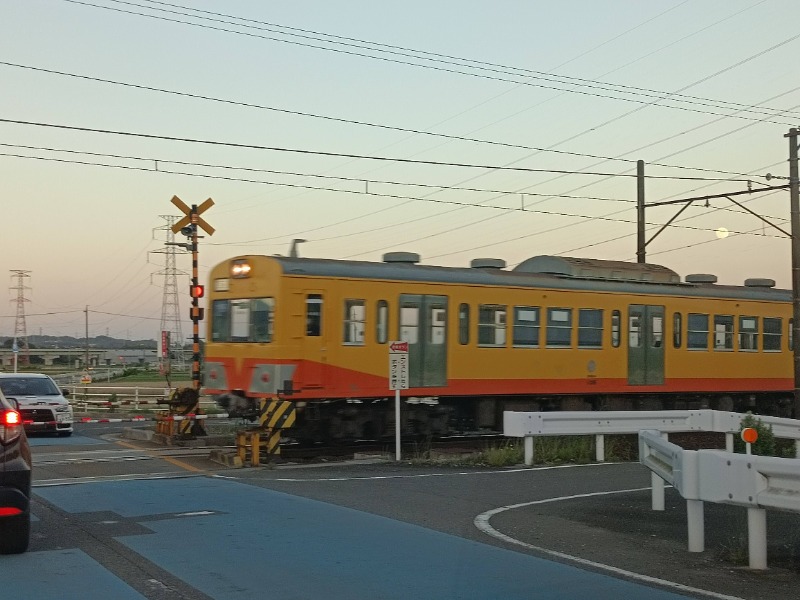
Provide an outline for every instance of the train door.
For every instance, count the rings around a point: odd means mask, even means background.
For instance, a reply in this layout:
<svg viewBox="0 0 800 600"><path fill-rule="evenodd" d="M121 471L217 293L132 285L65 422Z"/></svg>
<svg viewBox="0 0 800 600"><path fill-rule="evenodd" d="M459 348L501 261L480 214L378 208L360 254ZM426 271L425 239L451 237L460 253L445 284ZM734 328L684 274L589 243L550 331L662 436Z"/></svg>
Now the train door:
<svg viewBox="0 0 800 600"><path fill-rule="evenodd" d="M303 292L304 304L304 311L303 364L302 383L304 388L321 388L324 384L323 378L324 368L327 362L327 343L325 323L323 319L324 297L321 291L313 290L307 290Z"/></svg>
<svg viewBox="0 0 800 600"><path fill-rule="evenodd" d="M664 306L646 305L630 305L628 315L628 385L659 385L664 383Z"/></svg>
<svg viewBox="0 0 800 600"><path fill-rule="evenodd" d="M446 296L422 295L404 295L400 296L399 311L400 339L409 343L409 387L432 387L445 386L447 382L446 364L447 316L447 300Z"/></svg>

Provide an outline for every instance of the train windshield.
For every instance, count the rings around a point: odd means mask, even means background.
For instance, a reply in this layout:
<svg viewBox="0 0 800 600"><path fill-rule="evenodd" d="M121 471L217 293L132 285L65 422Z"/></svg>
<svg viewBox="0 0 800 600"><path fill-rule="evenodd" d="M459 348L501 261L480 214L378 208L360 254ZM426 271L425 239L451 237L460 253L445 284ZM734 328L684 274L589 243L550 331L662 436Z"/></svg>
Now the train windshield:
<svg viewBox="0 0 800 600"><path fill-rule="evenodd" d="M249 299L215 300L212 306L212 324L211 339L215 342L271 342L273 337L274 307L274 298L251 298Z"/></svg>

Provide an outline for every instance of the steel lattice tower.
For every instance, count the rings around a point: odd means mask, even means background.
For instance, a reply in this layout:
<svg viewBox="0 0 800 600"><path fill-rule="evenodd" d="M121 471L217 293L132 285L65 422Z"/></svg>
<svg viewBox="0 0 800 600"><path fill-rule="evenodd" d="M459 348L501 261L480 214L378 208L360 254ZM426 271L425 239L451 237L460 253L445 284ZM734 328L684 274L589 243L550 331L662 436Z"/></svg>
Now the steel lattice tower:
<svg viewBox="0 0 800 600"><path fill-rule="evenodd" d="M24 285L25 278L30 278L31 271L25 270L10 270L12 277L17 279L17 285L10 288L17 291L16 299L10 300L16 303L16 316L14 333L14 337L20 351L20 364L29 364L29 348L27 338L25 311L25 303L31 301L25 297L25 290L30 290L31 288Z"/></svg>
<svg viewBox="0 0 800 600"><path fill-rule="evenodd" d="M182 371L186 369L186 363L183 346L184 340L181 325L179 299L177 283L176 254L175 238L172 228L178 218L171 215L159 215L167 223L156 230L166 232L166 245L164 250L155 252L165 255L165 267L154 275L163 275L163 297L161 323L159 337L164 330L170 333L170 353L172 357L172 366ZM160 357L161 366L165 367L163 357Z"/></svg>

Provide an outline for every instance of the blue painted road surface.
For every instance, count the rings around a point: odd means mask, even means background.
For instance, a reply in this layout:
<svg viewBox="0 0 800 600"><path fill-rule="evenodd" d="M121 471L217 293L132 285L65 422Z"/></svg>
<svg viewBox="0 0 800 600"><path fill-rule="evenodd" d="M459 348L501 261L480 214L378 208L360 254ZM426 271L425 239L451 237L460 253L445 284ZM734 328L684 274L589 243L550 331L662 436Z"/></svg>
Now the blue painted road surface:
<svg viewBox="0 0 800 600"><path fill-rule="evenodd" d="M193 477L180 479L106 482L37 488L35 493L60 509L85 519L98 512L103 520L136 524L135 533L116 536L118 542L192 587L215 599L353 599L444 600L448 599L561 600L583 598L615 600L624 599L677 600L681 595L439 532L384 517L219 478ZM139 598L137 594L108 571L95 575L100 566L79 551L67 549L55 557L64 594L47 594L40 588L30 597L39 600L97 597L108 598ZM52 562L53 552L34 552L25 555L0 558L0 569L6 581L27 581L46 563ZM78 595L66 593L80 583L83 587Z"/></svg>
<svg viewBox="0 0 800 600"><path fill-rule="evenodd" d="M34 552L20 555L0 556L0 571L3 575L2 597L11 600L27 600L86 599L95 598L107 600L145 600L145 598L82 551L75 549Z"/></svg>

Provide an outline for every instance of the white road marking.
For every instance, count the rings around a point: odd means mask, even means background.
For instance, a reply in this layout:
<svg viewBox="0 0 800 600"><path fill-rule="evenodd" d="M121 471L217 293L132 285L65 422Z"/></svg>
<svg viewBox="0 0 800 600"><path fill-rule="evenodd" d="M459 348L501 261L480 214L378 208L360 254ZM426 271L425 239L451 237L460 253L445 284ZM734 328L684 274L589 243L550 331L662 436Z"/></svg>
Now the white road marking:
<svg viewBox="0 0 800 600"><path fill-rule="evenodd" d="M343 477L315 478L290 478L286 477L269 479L269 481L292 482L332 482L407 479L439 477L464 476L511 474L537 471L585 467L598 467L611 465L616 463L595 463L584 465L564 465L541 467L533 467L487 471L449 472L423 473L404 475L386 475Z"/></svg>
<svg viewBox="0 0 800 600"><path fill-rule="evenodd" d="M489 520L498 513L530 506L590 497L646 491L650 491L651 487L640 488L590 493L551 498L510 505L490 510L476 516L474 520L475 526L484 533L506 542L581 565L608 572L638 581L656 584L672 589L705 596L722 600L744 600L741 598L704 590L665 580L629 571L538 546L533 545L511 537L495 529L489 524Z"/></svg>

